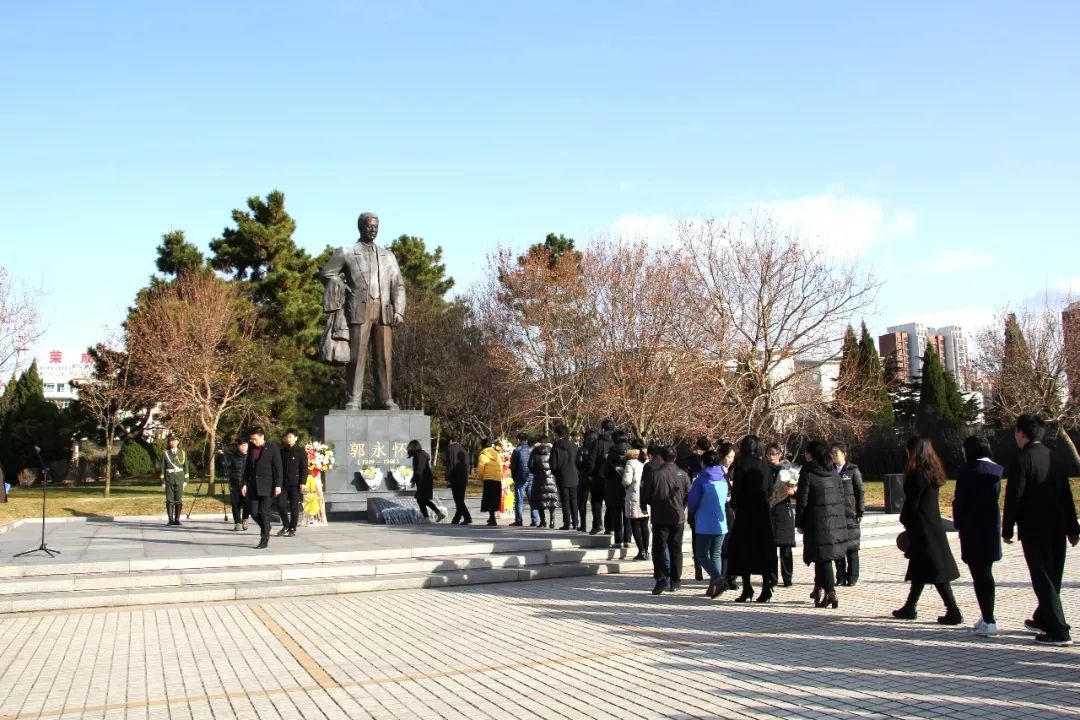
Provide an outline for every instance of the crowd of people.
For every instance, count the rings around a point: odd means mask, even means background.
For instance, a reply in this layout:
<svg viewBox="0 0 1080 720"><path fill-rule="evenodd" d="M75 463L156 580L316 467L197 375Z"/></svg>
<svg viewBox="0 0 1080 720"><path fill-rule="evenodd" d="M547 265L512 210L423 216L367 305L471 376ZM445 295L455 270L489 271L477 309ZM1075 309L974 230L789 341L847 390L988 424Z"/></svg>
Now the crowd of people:
<svg viewBox="0 0 1080 720"><path fill-rule="evenodd" d="M555 426L556 441L519 434L509 463L515 496L513 526L528 526L554 529L556 507L561 509L561 530L610 535L614 548L637 549L634 560L653 562L654 594L678 591L682 585L684 533L689 527L696 580L709 579L704 594L713 599L728 591L739 591L734 601L768 603L779 586L792 587L796 534L802 535L802 560L815 569L811 599L817 608L839 608L838 588L859 583L861 526L865 508L863 477L842 443L807 442L797 467L785 458L782 447L748 434L738 444L699 438L688 456L679 459L673 446L647 444L605 421L599 430L576 437L562 424ZM993 563L1002 558L1001 542L1011 543L1017 527L1037 600L1037 609L1025 625L1041 644L1072 644L1060 601L1066 542L1078 545L1080 533L1065 464L1042 443L1046 424L1033 414L1018 418L1014 435L1020 454L1008 477L1003 518L998 506L1005 469L993 460L987 439L972 436L963 443L965 462L958 470L952 512L963 559L970 571L981 616L971 630L983 638L997 635ZM950 586L960 576L940 514L939 493L948 476L930 440L914 437L908 442L900 520L905 530L896 540L908 563L905 578L910 584L907 600L891 614L898 619L916 619L919 599L927 583L934 585L946 608L937 621L945 626L963 624L963 615ZM489 526L496 526L502 491L503 457L489 439L484 441L474 474L484 485L481 507ZM465 448L455 440L446 451L447 482L454 491L455 524L473 522L464 498L470 469ZM422 495L430 502L430 486Z"/></svg>

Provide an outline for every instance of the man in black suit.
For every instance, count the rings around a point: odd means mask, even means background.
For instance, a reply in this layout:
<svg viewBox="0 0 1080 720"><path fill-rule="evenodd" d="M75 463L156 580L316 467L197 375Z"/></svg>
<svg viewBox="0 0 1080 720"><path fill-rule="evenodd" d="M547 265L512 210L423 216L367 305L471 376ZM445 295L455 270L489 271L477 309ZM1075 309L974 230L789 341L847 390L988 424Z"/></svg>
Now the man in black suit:
<svg viewBox="0 0 1080 720"><path fill-rule="evenodd" d="M282 529L278 532L278 536L295 536L300 510L301 489L306 480L308 460L306 450L297 444L298 434L295 430L289 429L284 436L284 445L280 448L283 474L283 490L278 502L278 511L283 523Z"/></svg>
<svg viewBox="0 0 1080 720"><path fill-rule="evenodd" d="M579 477L576 463L579 447L570 439L570 432L565 424L560 423L554 428L559 438L552 449L550 457L550 467L558 488L563 515L563 523L562 530L579 530L583 524L579 519L579 509L577 504Z"/></svg>
<svg viewBox="0 0 1080 720"><path fill-rule="evenodd" d="M1018 528L1024 556L1027 563L1038 604L1032 619L1024 622L1027 628L1036 632L1036 643L1064 647L1073 644L1060 602L1060 591L1065 561L1066 539L1075 547L1080 541L1080 532L1066 468L1041 442L1045 432L1045 422L1035 415L1025 413L1017 418L1014 436L1020 452L1008 477L1002 531L1004 542L1012 544L1014 525Z"/></svg>
<svg viewBox="0 0 1080 720"><path fill-rule="evenodd" d="M242 495L250 502L252 514L260 526L260 541L256 549L264 549L268 546L271 524L271 512L274 500L282 494L282 465L280 451L273 443L267 442L262 429L255 429L250 434L251 447L248 454L248 459L244 474L244 483L241 490Z"/></svg>

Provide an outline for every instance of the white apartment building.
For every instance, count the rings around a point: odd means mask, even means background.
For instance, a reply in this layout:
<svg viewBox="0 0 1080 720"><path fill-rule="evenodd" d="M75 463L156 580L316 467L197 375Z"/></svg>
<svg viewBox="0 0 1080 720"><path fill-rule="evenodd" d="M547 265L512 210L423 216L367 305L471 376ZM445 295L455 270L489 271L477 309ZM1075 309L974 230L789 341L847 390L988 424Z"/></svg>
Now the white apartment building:
<svg viewBox="0 0 1080 720"><path fill-rule="evenodd" d="M887 333L907 333L909 340L909 354L910 374L912 378L921 377L922 359L931 343L935 345L946 369L950 371L963 390L970 386L970 360L967 341L961 326L949 326L937 328L931 328L919 323L908 323L887 328Z"/></svg>
<svg viewBox="0 0 1080 720"><path fill-rule="evenodd" d="M42 380L44 397L62 408L66 407L79 396L72 382L92 376L94 367L90 356L85 349L77 350L65 349L40 352L36 357L38 372Z"/></svg>

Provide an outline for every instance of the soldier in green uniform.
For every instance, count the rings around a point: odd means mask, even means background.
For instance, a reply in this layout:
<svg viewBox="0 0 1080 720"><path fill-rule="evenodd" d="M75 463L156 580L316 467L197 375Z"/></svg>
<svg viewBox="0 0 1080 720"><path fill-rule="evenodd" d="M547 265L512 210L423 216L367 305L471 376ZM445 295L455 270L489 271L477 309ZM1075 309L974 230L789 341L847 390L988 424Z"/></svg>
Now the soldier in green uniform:
<svg viewBox="0 0 1080 720"><path fill-rule="evenodd" d="M183 490L189 475L186 453L178 447L179 441L174 435L167 440L167 450L162 454L161 475L162 483L165 490L166 507L169 515L169 525L180 526Z"/></svg>

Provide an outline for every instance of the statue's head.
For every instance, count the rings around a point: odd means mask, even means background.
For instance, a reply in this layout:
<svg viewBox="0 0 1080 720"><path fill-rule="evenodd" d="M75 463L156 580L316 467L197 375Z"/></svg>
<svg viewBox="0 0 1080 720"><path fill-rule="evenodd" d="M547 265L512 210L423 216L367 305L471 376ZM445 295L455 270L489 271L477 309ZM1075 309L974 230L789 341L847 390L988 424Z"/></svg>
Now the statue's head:
<svg viewBox="0 0 1080 720"><path fill-rule="evenodd" d="M363 242L374 242L378 234L379 222L378 216L374 213L370 212L363 212L358 219L358 228Z"/></svg>

